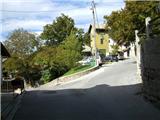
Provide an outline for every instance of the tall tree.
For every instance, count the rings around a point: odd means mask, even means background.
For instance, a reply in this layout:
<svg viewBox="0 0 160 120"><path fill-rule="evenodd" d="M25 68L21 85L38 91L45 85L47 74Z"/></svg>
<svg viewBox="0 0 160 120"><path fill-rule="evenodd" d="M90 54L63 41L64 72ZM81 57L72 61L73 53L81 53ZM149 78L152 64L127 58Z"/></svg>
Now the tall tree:
<svg viewBox="0 0 160 120"><path fill-rule="evenodd" d="M10 33L7 40L4 43L7 48L11 54L11 58L7 59L4 63L4 69L8 71L10 73L21 74L24 78L25 76L26 80L30 80L31 78L30 74L32 66L29 66L30 60L31 58L33 53L38 49L39 49L39 40L34 34L30 33L25 30L21 28L22 29L17 29Z"/></svg>
<svg viewBox="0 0 160 120"><path fill-rule="evenodd" d="M79 40L75 33L73 32L71 32L71 33L66 39L60 47L59 45L59 49L62 49L58 51L61 51L61 54L59 54L59 57L62 61L62 58L66 66L68 66L69 69L75 66L77 61L81 59L81 55L82 45L81 41L79 41Z"/></svg>
<svg viewBox="0 0 160 120"><path fill-rule="evenodd" d="M107 22L106 25L106 29L110 30L109 31L109 34L112 39L113 39L119 44L129 45L129 43L134 42L135 38L134 37L134 30L142 28L145 24L145 18L148 17L154 18L154 17L158 16L157 9L158 5L158 1L128 1L130 0L126 1L126 5L125 8L118 11L113 11L111 15L103 17L105 18Z"/></svg>
<svg viewBox="0 0 160 120"><path fill-rule="evenodd" d="M61 42L65 40L66 37L70 35L71 31L76 30L78 29L75 28L75 24L73 19L63 14L60 15L62 16L57 17L56 20L54 20L52 24L48 24L44 26L44 29L41 35L41 38L47 40L46 44L47 43L49 45L57 45L61 43Z"/></svg>
<svg viewBox="0 0 160 120"><path fill-rule="evenodd" d="M37 39L35 35L31 33L30 33L22 28L18 29L17 29L12 32L8 37L8 38L4 43L7 48L12 55L14 54L15 55L21 58L22 59L31 54L37 49L38 49L39 45L39 39Z"/></svg>
<svg viewBox="0 0 160 120"><path fill-rule="evenodd" d="M41 79L45 82L47 82L63 74L69 69L77 65L77 61L81 59L81 51L82 45L81 40L81 36L78 35L74 32L70 32L72 33L68 36L66 38L60 45L55 47L51 46L45 46L40 49L39 50L34 56L32 60L32 64L40 66L42 70L42 77Z"/></svg>
<svg viewBox="0 0 160 120"><path fill-rule="evenodd" d="M120 45L125 44L127 45L129 41L130 42L131 42L134 34L133 35L134 31L134 28L131 18L130 14L125 10L122 10L113 12L112 13L110 16L105 16L105 17L107 20L106 30L107 28L109 32L110 37L114 40L115 40L116 43ZM111 29L108 29L109 27Z"/></svg>
<svg viewBox="0 0 160 120"><path fill-rule="evenodd" d="M134 24L136 29L138 29L142 28L142 25L144 25L145 21L146 16L147 17L151 17L152 19L158 16L160 16L158 12L159 2L160 1L128 1L126 2L126 6L125 8L130 15L131 15L133 24Z"/></svg>

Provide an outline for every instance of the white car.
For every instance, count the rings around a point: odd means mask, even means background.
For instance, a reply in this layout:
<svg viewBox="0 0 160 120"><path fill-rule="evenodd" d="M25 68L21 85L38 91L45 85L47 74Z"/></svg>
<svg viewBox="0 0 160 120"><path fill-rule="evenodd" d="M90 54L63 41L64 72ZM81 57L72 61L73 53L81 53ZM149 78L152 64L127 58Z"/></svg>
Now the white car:
<svg viewBox="0 0 160 120"><path fill-rule="evenodd" d="M83 65L89 64L93 59L92 57L87 57L85 59L84 57L81 61L77 62Z"/></svg>

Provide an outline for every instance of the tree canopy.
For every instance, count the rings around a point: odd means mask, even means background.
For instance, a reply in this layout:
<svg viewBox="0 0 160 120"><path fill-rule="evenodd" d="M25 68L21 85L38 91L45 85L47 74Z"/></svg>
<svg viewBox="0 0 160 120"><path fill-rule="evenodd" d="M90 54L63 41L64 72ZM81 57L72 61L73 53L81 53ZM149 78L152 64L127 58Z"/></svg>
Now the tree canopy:
<svg viewBox="0 0 160 120"><path fill-rule="evenodd" d="M52 24L48 24L45 26L43 31L41 35L41 39L23 29L17 29L15 30L9 35L8 40L4 41L6 46L10 52L12 57L8 59L4 62L4 69L10 73L15 73L15 74L19 73L24 77L25 77L28 82L32 82L38 79L45 83L54 79L62 75L70 69L78 65L77 60L78 62L81 58L81 54L83 41L84 37L84 33L83 29L79 29L75 27L73 19L63 14L55 19ZM45 40L46 44L41 45L41 40Z"/></svg>
<svg viewBox="0 0 160 120"><path fill-rule="evenodd" d="M47 41L46 43L49 45L55 45L59 44L63 41L64 41L66 37L70 35L71 31L77 30L77 28L75 26L74 20L71 18L63 14L60 15L62 16L57 17L56 20L54 20L52 24L49 24L45 25L43 31L41 35L41 38Z"/></svg>
<svg viewBox="0 0 160 120"><path fill-rule="evenodd" d="M39 40L34 34L30 33L22 28L18 29L17 29L10 33L7 40L4 43L7 48L12 55L15 55L21 58L25 58L25 56L27 56L31 54L37 49L38 49L39 45Z"/></svg>
<svg viewBox="0 0 160 120"><path fill-rule="evenodd" d="M71 32L71 34L65 38L65 40L60 44L62 45L56 46L45 46L40 49L39 50L34 56L32 60L32 64L40 66L42 70L42 79L46 82L47 82L63 74L68 70L77 65L77 61L81 59L81 48L82 46L81 41L77 35L76 36L75 32Z"/></svg>
<svg viewBox="0 0 160 120"><path fill-rule="evenodd" d="M89 33L87 31L84 35L84 39L83 37L84 42L83 43L89 46L90 46L90 42L91 42Z"/></svg>
<svg viewBox="0 0 160 120"><path fill-rule="evenodd" d="M157 9L158 5L158 1L126 1L126 5L125 8L118 11L114 11L108 16L104 16L104 17L106 20L106 29L109 30L109 34L110 36L117 44L122 45L122 44L127 46L128 45L132 42L134 42L135 38L134 39L135 32L134 32L137 28L138 30L141 28L145 25L145 18L148 17L154 18L154 17L158 16Z"/></svg>

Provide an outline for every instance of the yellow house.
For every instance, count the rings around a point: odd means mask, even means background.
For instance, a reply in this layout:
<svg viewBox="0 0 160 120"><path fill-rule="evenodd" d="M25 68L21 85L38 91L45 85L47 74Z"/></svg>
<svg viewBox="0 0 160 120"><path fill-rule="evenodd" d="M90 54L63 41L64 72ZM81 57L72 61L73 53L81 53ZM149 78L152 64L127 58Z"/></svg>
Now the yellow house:
<svg viewBox="0 0 160 120"><path fill-rule="evenodd" d="M106 55L104 56L109 55L109 37L105 29L105 26L103 25L96 25L95 35L96 37L95 41L94 39L94 29L92 28L95 28L91 25L90 24L89 29L88 31L90 35L91 45L90 43L91 47L92 54L95 54L95 46L97 50L100 54Z"/></svg>

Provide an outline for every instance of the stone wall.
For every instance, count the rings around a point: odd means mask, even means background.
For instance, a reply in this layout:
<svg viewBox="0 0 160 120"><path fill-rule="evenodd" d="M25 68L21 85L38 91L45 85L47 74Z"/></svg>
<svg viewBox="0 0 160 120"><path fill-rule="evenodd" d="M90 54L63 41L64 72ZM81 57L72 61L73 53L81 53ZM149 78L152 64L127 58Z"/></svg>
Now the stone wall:
<svg viewBox="0 0 160 120"><path fill-rule="evenodd" d="M160 101L160 37L156 37L158 38L151 38L145 41L141 46L142 57L141 64L141 72L143 83L143 90L146 95L151 99L159 99Z"/></svg>
<svg viewBox="0 0 160 120"><path fill-rule="evenodd" d="M144 93L144 94L148 99L153 100L160 101L160 34L154 33L153 33L152 29L152 25L153 25L150 18L148 17L145 22L146 24L146 29L145 27L146 34L145 32L146 36L144 37L145 36L141 37L137 34L141 32L135 31L136 42L137 50L137 70L139 77L142 81L143 84L141 85L143 86L142 89ZM137 44L140 42L141 42L141 44ZM152 36L151 34L152 32ZM142 39L143 37L143 41Z"/></svg>

